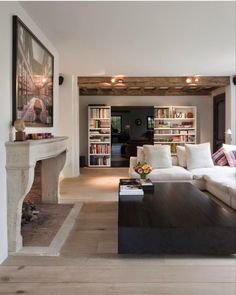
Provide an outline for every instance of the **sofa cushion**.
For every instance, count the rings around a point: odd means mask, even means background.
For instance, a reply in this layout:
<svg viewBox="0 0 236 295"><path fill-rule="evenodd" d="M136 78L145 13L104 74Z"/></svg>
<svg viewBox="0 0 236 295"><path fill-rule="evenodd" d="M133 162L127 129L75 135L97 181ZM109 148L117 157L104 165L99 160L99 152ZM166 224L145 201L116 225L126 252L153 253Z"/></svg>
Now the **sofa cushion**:
<svg viewBox="0 0 236 295"><path fill-rule="evenodd" d="M225 181L222 179L214 179L214 177L210 176L205 176L206 184L206 188L208 192L209 192L228 205L231 206L231 198L229 192L228 183L227 185L227 180Z"/></svg>
<svg viewBox="0 0 236 295"><path fill-rule="evenodd" d="M177 154L179 166L183 167L187 167L186 152L185 147L183 146L177 146Z"/></svg>
<svg viewBox="0 0 236 295"><path fill-rule="evenodd" d="M151 165L153 169L160 168L171 168L172 166L171 154L169 145L159 145L155 146L151 145L144 145L143 148L145 156L145 162Z"/></svg>
<svg viewBox="0 0 236 295"><path fill-rule="evenodd" d="M188 171L182 167L178 166L172 166L171 168L167 168L155 169L147 176L154 182L162 182L160 181L166 182L171 181L175 182L182 181L191 181L192 179L192 174ZM134 178L140 178L140 175L135 172L134 169L130 168L129 171L129 177Z"/></svg>
<svg viewBox="0 0 236 295"><path fill-rule="evenodd" d="M141 162L139 163L143 164L145 162L145 158L144 151L143 147L139 146L137 146L137 163Z"/></svg>
<svg viewBox="0 0 236 295"><path fill-rule="evenodd" d="M182 167L178 166L173 166L170 168L154 169L148 176L153 182L160 181L191 181L192 179L192 174L188 171Z"/></svg>
<svg viewBox="0 0 236 295"><path fill-rule="evenodd" d="M233 151L224 151L226 157L229 165L231 167L236 167L236 150L231 150Z"/></svg>
<svg viewBox="0 0 236 295"><path fill-rule="evenodd" d="M236 209L236 187L229 187L229 193L231 200L231 207L234 209Z"/></svg>
<svg viewBox="0 0 236 295"><path fill-rule="evenodd" d="M227 166L215 166L211 168L204 168L192 169L188 170L192 173L193 177L193 179L201 179L205 176L211 176L211 175L215 177L223 177L221 176L225 175L225 177L230 177L235 173L235 169L231 167Z"/></svg>
<svg viewBox="0 0 236 295"><path fill-rule="evenodd" d="M216 151L212 156L212 158L215 164L220 166L224 166L228 165L228 163L224 150L224 148L222 147Z"/></svg>
<svg viewBox="0 0 236 295"><path fill-rule="evenodd" d="M187 163L187 167L188 169L205 168L209 168L214 167L214 165L211 156L210 143L204 143L202 144L196 144L198 145L192 144L185 144L186 153Z"/></svg>

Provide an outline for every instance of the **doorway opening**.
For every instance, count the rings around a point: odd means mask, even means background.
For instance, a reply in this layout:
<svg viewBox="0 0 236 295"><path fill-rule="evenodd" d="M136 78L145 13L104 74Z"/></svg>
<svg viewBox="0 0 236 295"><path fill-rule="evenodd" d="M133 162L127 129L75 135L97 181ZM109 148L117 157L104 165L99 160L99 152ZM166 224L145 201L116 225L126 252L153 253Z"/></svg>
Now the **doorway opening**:
<svg viewBox="0 0 236 295"><path fill-rule="evenodd" d="M215 95L213 99L214 111L214 117L213 122L214 126L213 137L213 152L217 151L222 145L224 142L225 144L225 93L223 93L221 94L216 96Z"/></svg>
<svg viewBox="0 0 236 295"><path fill-rule="evenodd" d="M111 145L112 143L111 152L111 167L129 167L129 160L131 156L137 156L137 146L142 146L145 144L153 144L154 110L153 106L148 107L146 106L115 106L111 108Z"/></svg>

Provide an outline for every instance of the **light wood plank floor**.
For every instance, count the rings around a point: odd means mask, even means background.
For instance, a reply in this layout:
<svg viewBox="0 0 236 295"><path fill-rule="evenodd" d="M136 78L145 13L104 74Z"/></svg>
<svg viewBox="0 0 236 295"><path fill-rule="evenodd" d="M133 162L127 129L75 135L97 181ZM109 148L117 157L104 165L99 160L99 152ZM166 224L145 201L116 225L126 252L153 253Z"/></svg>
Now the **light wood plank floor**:
<svg viewBox="0 0 236 295"><path fill-rule="evenodd" d="M47 295L85 294L107 295L128 294L197 295L236 295L236 257L225 257L149 256L120 256L116 255L117 247L117 186L119 178L127 177L127 169L84 169L81 176L77 179L70 179L63 181L61 189L63 202L83 202L84 204L75 225L66 242L59 257L44 257L10 256L0 268L0 294L24 294Z"/></svg>

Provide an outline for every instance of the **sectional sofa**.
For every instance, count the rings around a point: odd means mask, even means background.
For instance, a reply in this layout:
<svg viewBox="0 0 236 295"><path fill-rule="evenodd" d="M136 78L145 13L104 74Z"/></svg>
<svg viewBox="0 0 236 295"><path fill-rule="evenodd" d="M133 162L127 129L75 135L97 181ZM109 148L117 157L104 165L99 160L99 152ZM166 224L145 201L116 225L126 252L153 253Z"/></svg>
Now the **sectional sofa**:
<svg viewBox="0 0 236 295"><path fill-rule="evenodd" d="M191 165L185 165L189 167L182 167L185 166L181 162L181 158L178 154L178 156L171 156L171 163L170 167L164 168L154 168L152 172L147 176L154 182L190 182L201 190L205 190L209 192L219 199L232 208L236 210L236 167L224 166L213 165L210 167L200 167L191 169ZM140 162L139 149L138 152L138 157L130 157L129 178L139 178L139 176L134 170L135 165L136 167L137 162ZM143 160L141 155L141 162L143 161L147 162L143 157Z"/></svg>

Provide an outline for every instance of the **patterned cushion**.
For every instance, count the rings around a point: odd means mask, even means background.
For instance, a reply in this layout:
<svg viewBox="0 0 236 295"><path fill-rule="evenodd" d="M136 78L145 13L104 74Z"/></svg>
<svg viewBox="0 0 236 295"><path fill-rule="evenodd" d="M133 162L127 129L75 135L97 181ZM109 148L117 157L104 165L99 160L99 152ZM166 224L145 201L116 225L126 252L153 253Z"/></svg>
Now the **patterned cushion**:
<svg viewBox="0 0 236 295"><path fill-rule="evenodd" d="M230 167L236 167L236 150L231 150L233 151L225 151L225 155L226 157Z"/></svg>
<svg viewBox="0 0 236 295"><path fill-rule="evenodd" d="M225 149L222 147L216 151L212 156L212 158L215 164L220 166L224 166L228 165L228 163L225 153L224 154Z"/></svg>

